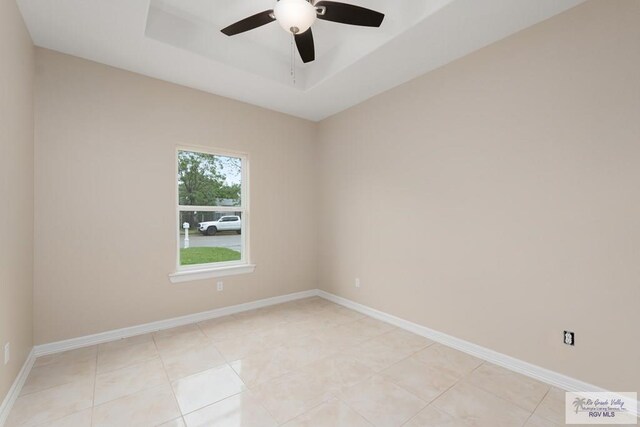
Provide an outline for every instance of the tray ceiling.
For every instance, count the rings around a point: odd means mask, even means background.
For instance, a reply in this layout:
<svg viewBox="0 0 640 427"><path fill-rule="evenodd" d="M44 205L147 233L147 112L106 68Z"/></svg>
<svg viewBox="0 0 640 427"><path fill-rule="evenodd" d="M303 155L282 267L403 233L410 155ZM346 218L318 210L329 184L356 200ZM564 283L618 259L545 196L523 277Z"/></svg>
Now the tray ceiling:
<svg viewBox="0 0 640 427"><path fill-rule="evenodd" d="M320 120L384 91L581 3L581 0L345 0L386 14L381 28L358 27L317 20L313 27L317 60L304 65L295 54L295 85L291 73L291 37L274 22L252 31L231 37L221 34L220 29L242 18L273 7L274 0L17 0L36 45L312 120Z"/></svg>

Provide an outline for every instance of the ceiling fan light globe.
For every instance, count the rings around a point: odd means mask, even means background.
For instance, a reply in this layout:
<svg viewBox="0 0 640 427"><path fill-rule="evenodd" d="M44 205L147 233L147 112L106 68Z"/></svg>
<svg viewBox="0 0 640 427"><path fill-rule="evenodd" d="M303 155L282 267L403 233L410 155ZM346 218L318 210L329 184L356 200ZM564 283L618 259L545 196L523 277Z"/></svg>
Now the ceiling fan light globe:
<svg viewBox="0 0 640 427"><path fill-rule="evenodd" d="M274 7L274 15L280 26L286 31L293 34L298 34L303 33L308 30L315 21L317 16L316 11L312 4L305 0L279 0Z"/></svg>

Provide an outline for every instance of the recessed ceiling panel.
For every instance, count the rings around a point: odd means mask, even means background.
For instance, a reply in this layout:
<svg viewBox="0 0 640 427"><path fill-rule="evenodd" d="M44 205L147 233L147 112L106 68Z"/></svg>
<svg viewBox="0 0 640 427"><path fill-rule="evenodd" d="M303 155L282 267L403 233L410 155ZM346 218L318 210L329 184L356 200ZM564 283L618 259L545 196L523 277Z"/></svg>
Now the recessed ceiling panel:
<svg viewBox="0 0 640 427"><path fill-rule="evenodd" d="M273 80L279 83L291 85L302 92L346 68L393 38L403 31L418 23L436 2L423 0L396 0L391 2L384 0L349 1L351 3L385 13L385 18L380 28L354 26L319 20L312 25L316 54L314 62L303 64L294 48L293 37L274 22L244 33L229 37L219 32L222 28L249 16L275 7L276 0L233 1L223 0L150 0L145 36L171 45ZM292 64L295 68L295 87L291 72Z"/></svg>
<svg viewBox="0 0 640 427"><path fill-rule="evenodd" d="M441 66L579 4L579 0L344 0L349 3L380 11L386 15L381 28L365 28L317 20L312 27L316 46L316 60L304 65L295 54L295 86L291 74L291 37L274 22L252 31L229 37L222 34L221 29L245 17L274 7L275 0L17 0L34 43L39 46L304 118L320 120L431 70Z"/></svg>

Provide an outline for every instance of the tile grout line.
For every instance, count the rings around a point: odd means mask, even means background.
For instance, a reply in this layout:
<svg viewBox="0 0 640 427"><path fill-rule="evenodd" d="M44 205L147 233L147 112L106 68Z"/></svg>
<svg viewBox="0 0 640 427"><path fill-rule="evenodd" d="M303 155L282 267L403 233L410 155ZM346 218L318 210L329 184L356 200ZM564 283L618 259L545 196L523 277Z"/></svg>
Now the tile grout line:
<svg viewBox="0 0 640 427"><path fill-rule="evenodd" d="M260 383L253 384L251 388L245 384L249 392L252 392L252 389L272 381L277 381L278 379L290 374L300 371L304 368L318 361L310 362L310 363L293 370L289 371L268 379ZM301 413L281 423L276 420L276 418L269 409L260 402L259 404L272 418L280 426L285 424L301 416L326 403L327 401L325 400L312 407L305 410ZM312 319L318 314L329 310L332 307L328 306L316 312L312 313L302 319L281 322L281 324L291 324L303 322ZM328 328L337 327L355 322L361 319L350 319L346 322L333 325L327 325ZM301 339L312 336L318 330L323 328L318 328L308 332L308 333L296 338L297 339ZM287 344L281 343L273 348L286 348ZM327 392L332 396L340 401L341 401L333 392ZM333 353L320 360L322 360L335 355L337 353ZM233 369L230 365L230 361L226 363ZM236 360L243 360L245 357ZM362 417L362 415L357 412L356 413ZM363 417L368 423L369 421Z"/></svg>
<svg viewBox="0 0 640 427"><path fill-rule="evenodd" d="M159 386L146 386L141 389L134 392L128 392L120 396L112 398L103 402L99 404L95 405L95 391L97 384L97 375L102 375L115 373L119 371L135 368L153 361L157 359L162 363L160 356L158 355L151 358L145 359L133 364L124 366L119 368L100 373L101 374L96 373L96 382L94 385L94 403L93 407L99 407L108 404L117 400L129 397L141 392L149 390ZM138 344L130 344L122 347L123 348L130 347ZM164 371L164 365L163 368Z"/></svg>
<svg viewBox="0 0 640 427"><path fill-rule="evenodd" d="M542 402L548 393L550 389L550 385L536 380L531 378L527 378L532 380L545 385L549 387L549 388L543 397L540 401L536 406L533 411L523 408L519 405L498 395L491 391L479 386L472 384L468 384L478 389L488 393L494 397L499 399L524 411L530 412L529 416L527 420L532 417L538 407ZM431 405L436 400L441 396L447 392L456 385L460 383L478 369L482 366L488 363L492 363L478 358L481 362L480 364L466 374L457 379L455 383L451 386L437 395L427 406ZM455 349L444 344L439 343L435 341L431 340L433 343L415 352L401 360L397 362L389 367L385 368L382 372L387 369L396 364L408 359L418 352L430 347L435 344L437 344L453 350L460 351ZM413 393L405 388L401 384L397 384L393 379L389 379L389 381L406 391ZM515 375L522 375L513 371L512 371L508 371ZM370 316L365 316L367 318L373 318ZM454 416L450 414L443 410L446 413L451 416ZM383 322L383 320L377 319L375 319ZM416 362L424 363L418 360ZM421 409L422 410L426 408L426 406ZM397 328L401 330L403 328ZM374 339L372 338L366 341ZM550 421L546 418L544 419Z"/></svg>
<svg viewBox="0 0 640 427"><path fill-rule="evenodd" d="M63 386L74 383L79 381L72 381L63 384L47 387L37 391L25 394L20 394L16 400L25 396L33 395L42 392L53 389L54 388ZM67 415L57 418L46 420L40 423L36 424L37 427L41 427L47 424L44 424L52 421L56 421L66 417ZM27 378L28 379L31 374L33 367ZM76 412L69 414L70 415L76 414ZM34 361L34 367L35 365L35 359ZM36 359L37 361L37 356ZM26 385L26 380L25 383ZM8 422L8 417L7 420Z"/></svg>
<svg viewBox="0 0 640 427"><path fill-rule="evenodd" d="M513 406L524 411L529 411L512 402L489 391L483 388L469 383L465 383L471 387L485 392L496 398ZM481 366L486 363L491 363L489 362L483 362L477 367L466 375L460 378L457 382L444 392L437 397L439 397L448 391L456 385L462 383L465 377L469 375L476 370ZM456 419L460 419L447 411L444 408L435 408L439 410ZM535 409L529 415L525 421L523 425L532 417ZM545 394L545 398L548 393L548 390ZM544 398L543 398L538 405L538 407ZM547 420L545 417L545 420L549 421L551 420Z"/></svg>
<svg viewBox="0 0 640 427"><path fill-rule="evenodd" d="M154 334L155 333L151 333L151 337L159 359L162 366L163 371L168 382L169 389L170 389L181 418L186 426L183 414L173 387L172 383L170 379L163 359L161 355L156 342L156 338ZM200 330L199 325L198 328ZM167 422L172 420L168 420Z"/></svg>
<svg viewBox="0 0 640 427"><path fill-rule="evenodd" d="M200 408L195 409L192 411L182 415L182 410L178 404L179 409L184 423L186 424L185 416L192 414L201 410L217 404L231 398L239 395L247 391L251 390L230 365L216 346L214 339L208 336L198 323L196 323L197 328L204 334L207 339L211 341L211 343L219 354L223 357L224 363L214 367L182 377L186 378L200 374L211 369L217 369L221 368L226 365L238 378L243 384L246 390L235 393L217 401L208 404ZM170 386L174 395L177 402L177 395L176 397L170 380ZM168 373L164 367L164 361L162 361L165 372L168 378ZM180 381L183 378L181 378L174 381Z"/></svg>
<svg viewBox="0 0 640 427"><path fill-rule="evenodd" d="M156 355L149 357L144 358L140 360L133 362L129 362L121 366L114 368L113 367L108 370L98 373L101 375L110 373L137 366L146 363L155 359L155 358L159 358L159 353L156 346ZM128 344L118 348L105 350L105 352L115 352L124 350L124 349L147 344L146 342L138 343ZM145 333L141 335L146 335ZM99 346L100 344L95 345ZM154 345L155 348L155 342Z"/></svg>
<svg viewBox="0 0 640 427"><path fill-rule="evenodd" d="M433 341L424 347L412 352L408 355L400 360L379 371L372 370L372 375L347 387L348 388L361 384L376 376L382 376L381 373L387 369L410 358L417 353L435 344ZM430 403L417 396L412 392L400 385L395 383L392 379L383 376L384 379L426 403L424 407L420 408L420 410L409 419L402 424L405 424L415 417L418 413L426 408ZM363 415L341 398L334 395L338 400L356 413L372 426L374 425ZM393 329L383 333L369 338L354 345L360 345L378 338L394 331ZM361 320L364 318L372 318L369 316L364 315L364 317L356 320ZM400 328L394 328L400 330Z"/></svg>
<svg viewBox="0 0 640 427"><path fill-rule="evenodd" d="M65 382L60 384L49 386L36 391L31 392L19 395L18 398L26 397L27 396L31 396L35 394L44 392L59 387L75 383L82 381L75 380L73 381Z"/></svg>
<svg viewBox="0 0 640 427"><path fill-rule="evenodd" d="M514 371L507 370L509 373L515 375L520 375L524 377L529 380L539 383L547 387L546 391L542 397L533 410L526 409L519 405L507 399L496 394L492 391L478 385L468 383L472 386L491 394L491 395L509 403L518 408L525 411L530 412L530 414L525 423L533 416L535 412L544 400L554 386L548 384L529 377L527 377ZM491 364L497 366L499 366L487 361L482 361L484 362L466 376L471 375L475 370L486 364ZM547 418L541 417L548 421L555 423L555 421L548 420Z"/></svg>
<svg viewBox="0 0 640 427"><path fill-rule="evenodd" d="M243 379L239 377L238 373L233 368L230 363L235 361L229 361L223 354L224 364L236 374L244 385L246 390L227 397L223 399L195 410L189 413L190 414L202 409L216 404L247 391L251 393L253 388L270 381L273 381L286 375L297 371L296 370L288 371L282 374L264 381L264 382L255 384L251 387L245 383ZM282 425L322 405L326 401L322 401L317 405L304 411L304 412L282 423L278 423L273 414L261 402L257 402L271 417L279 425ZM278 326L284 324L293 324L308 320L319 313L313 313L301 320L286 320L278 324ZM205 336L210 339L215 347L215 342L213 338L206 334L206 333L197 322L197 326ZM310 331L309 333L297 338L304 338L312 335L314 331ZM273 348L286 348L285 344L281 343ZM235 315L231 315L235 321L243 321ZM245 356L235 360L240 360L241 360L247 357ZM344 324L349 323L355 320L352 319ZM340 326L340 324L336 325L331 325L330 327ZM318 312L323 312L328 309L323 309ZM222 356L222 354L216 346L216 348ZM247 335L246 333L241 336Z"/></svg>
<svg viewBox="0 0 640 427"><path fill-rule="evenodd" d="M434 340L432 343L420 349L413 352L407 356L380 371L374 374L379 375L384 371L398 364L410 359L416 354L426 349L431 347L437 343ZM453 385L440 393L429 402L422 410L428 406L439 397L459 382L459 378ZM415 396L413 392L407 389L402 385L397 383L394 379L389 378L385 377L388 381L399 387ZM420 361L421 360L411 359L422 365L427 366L424 362ZM420 398L421 401L425 399ZM474 370L478 368L476 367Z"/></svg>
<svg viewBox="0 0 640 427"><path fill-rule="evenodd" d="M58 387L62 387L67 385L84 382L81 380L76 380L74 381L64 382L64 383L51 386L39 390L24 394L19 395L18 398L29 396L51 390ZM94 396L92 396L92 406L57 418L49 419L43 422L36 425L38 427L43 427L51 422L58 421L86 410L90 409L93 416L93 406ZM46 365L40 365L43 366L51 366L61 362L52 362ZM95 374L94 372L94 395L95 393ZM96 355L96 370L97 368L97 353ZM37 360L38 357L34 358ZM76 362L72 362L75 364ZM35 360L34 363L35 366Z"/></svg>
<svg viewBox="0 0 640 427"><path fill-rule="evenodd" d="M484 365L491 363L480 359L481 363L465 374L461 376L449 387L445 390L441 392L428 402L423 399L416 396L419 399L426 403L418 412L402 423L403 425L409 422L418 415L421 411L430 406L444 394L459 384L464 383L483 391L500 400L523 410L527 410L512 402L497 395L482 387L467 382L468 378ZM157 355L160 360L165 376L168 381L173 396L179 410L181 420L186 424L185 415L191 414L207 407L215 405L225 400L241 394L245 392L241 391L209 404L183 415L176 395L171 382L163 359L160 354L155 335L156 334L150 333ZM397 383L392 379L382 375L381 373L390 368L409 359L419 352L431 347L435 344L455 350L451 347L433 341L424 347L411 352L405 357L379 371L371 370L372 374L360 381L349 386L351 387L364 382L376 375L380 375L391 383L415 396L414 393ZM301 371L305 368L319 360L327 359L336 355L343 353L345 348L351 347L375 340L396 330L404 330L393 325L394 328L385 332L370 336L363 341L355 344L344 347L322 358L296 368L293 370L265 381L260 384L265 384L288 374ZM319 330L339 328L344 326L348 327L359 321L366 319L372 319L381 322L388 323L365 314L362 318L352 319L343 323L325 325L306 334L301 338L312 336ZM98 369L99 347L100 346L96 345L95 365L91 415L91 421L93 424L93 409L95 408ZM316 317L316 316L327 313L332 307L328 306L312 313L304 319L300 319L288 322L284 322L267 329L265 331L272 329L281 324L297 324ZM343 400L332 391L327 391L325 394L333 397L364 419L370 424L369 420ZM285 423L297 418L327 403L331 399L327 399L309 408L304 409L304 411L288 420ZM244 381L231 366L231 362L226 360L223 356L224 362L217 366L220 367L225 366L233 371L245 387L245 391L253 391L246 385ZM550 392L551 388L549 387L542 398L531 412L524 423L528 422ZM220 353L214 340L206 334L198 322L193 322L197 329L210 340L215 349ZM261 399L257 402L265 411L275 419L269 410L263 405ZM461 419L449 413L445 410L438 408L437 409L456 419ZM137 364L122 367L108 372L113 372L119 369L127 369ZM233 315L233 321L243 321ZM153 359L147 359L136 364L145 363ZM209 369L205 369L191 375L199 374ZM417 360L420 364L424 364L424 362ZM419 337L421 336L410 332L408 332ZM172 418L172 420L178 420L178 418Z"/></svg>
<svg viewBox="0 0 640 427"><path fill-rule="evenodd" d="M551 386L550 386L546 393L545 393L540 401L536 406L529 417L527 419L524 424L524 425L533 417L535 413L547 396L551 391ZM540 417L544 419L544 420L551 421L544 417L540 416ZM555 424L555 421L552 422Z"/></svg>
<svg viewBox="0 0 640 427"><path fill-rule="evenodd" d="M284 376L298 371L317 361L313 361L308 364L303 365L297 368L298 369L289 370L276 376L254 384L251 386L245 384L250 391L254 387L258 386L267 382L276 380ZM327 311L331 308L325 308L317 313L313 313L304 319L284 322L287 324L291 324L309 320L317 314L321 312ZM302 339L313 336L312 335L323 327L314 329L305 334L295 338L296 339ZM280 343L269 349L265 349L264 351L268 351L281 348L285 350L288 346L284 343ZM350 319L349 321L341 324L329 325L325 326L329 328L342 326L362 319ZM231 363L245 359L248 355L240 358L229 361L223 355L223 357L231 369L235 371L230 365ZM332 353L319 360L322 360L335 355L336 353Z"/></svg>
<svg viewBox="0 0 640 427"><path fill-rule="evenodd" d="M446 393L457 385L460 384L463 379L466 375L461 376L449 387L436 396L425 408L422 408L421 411L430 406L437 400ZM467 424L466 421L462 420L458 417L452 414L441 408L434 406L434 408L438 410L443 412L451 417L456 420L459 420ZM468 375L476 370L486 362L482 362L467 374ZM421 363L423 362L417 361Z"/></svg>
<svg viewBox="0 0 640 427"><path fill-rule="evenodd" d="M99 356L99 347L97 344L95 345L96 351L95 362L96 364L94 372L94 379L93 390L91 410L92 420L93 418L93 408L96 406L95 403L96 396L95 395L97 384L97 377L98 373L97 368ZM168 377L168 374L164 365L164 362L160 356L155 338L151 333L152 341L154 342L154 346L158 355L157 357L159 358L162 364L166 376ZM126 369L136 365L137 364L129 365L107 372L114 372L120 369ZM202 333L206 336L206 335L200 326L196 322L196 327L200 329ZM151 359L139 362L141 364L153 359ZM242 320L235 317L234 315L234 320ZM55 386L47 388L47 389L54 388ZM174 398L176 398L175 393L174 394ZM169 385L171 382L169 379ZM73 384L73 381L69 382ZM39 391L45 391L44 389ZM124 346L129 347L130 345ZM69 383L65 383L64 385ZM229 365L228 363L225 364ZM136 344L131 344L134 345ZM245 386L246 388L246 383ZM106 403L108 402L103 402Z"/></svg>
<svg viewBox="0 0 640 427"><path fill-rule="evenodd" d="M34 356L38 357L61 353L68 351L116 341L184 326L231 316L242 313L285 304L294 303L298 301L313 298L325 299L317 295L318 289L311 289L262 299L185 315L172 318L164 319L84 336L66 339L60 341L34 345Z"/></svg>
<svg viewBox="0 0 640 427"><path fill-rule="evenodd" d="M534 379L525 376L516 372L508 370L509 374L516 375L520 375L527 379L541 384L547 387L547 391L546 391L541 399L536 405L532 411L528 409L524 408L518 404L496 394L492 391L485 388L479 385L468 383L470 385L474 387L484 391L490 394L495 397L507 402L520 409L529 412L531 412L529 418L530 418L538 407L542 402L549 392L553 386ZM463 378L464 378L470 375L483 365L487 364L491 364L495 366L499 366L487 361L483 361L483 363L477 367Z"/></svg>
<svg viewBox="0 0 640 427"><path fill-rule="evenodd" d="M561 391L576 391L607 392L624 400L629 399L620 394L566 375L496 351L428 327L357 302L322 289L317 289L317 295L335 303L386 322L395 325L405 330L434 340L442 344L486 361L518 374L523 375ZM640 416L636 411L631 411L635 415Z"/></svg>
<svg viewBox="0 0 640 427"><path fill-rule="evenodd" d="M336 396L337 399L346 406L357 414L363 419L370 425L374 427L374 424L367 419L364 415L357 411L357 409L353 408L349 403L344 401L343 399L338 396ZM354 385L360 384L366 380L364 380ZM372 377L368 377L367 380L369 379ZM374 374L375 376L375 371Z"/></svg>
<svg viewBox="0 0 640 427"><path fill-rule="evenodd" d="M315 317L317 314L325 312L331 309L331 305L311 314L303 319L283 322L280 324L290 324L297 323L308 320ZM313 362L312 362L296 370L292 370L264 381L264 382L253 385L253 388L265 383L276 380L286 375L299 371ZM183 421L185 416L193 413L207 407L212 406L225 400L243 393L244 392L240 392L217 401L203 407L182 415ZM354 323L358 321L370 317L368 316L363 316L363 318L353 319L351 318L347 321L343 323L327 325L328 328L337 327ZM195 325L212 343L215 348L215 340L204 331L197 321ZM323 401L312 407L306 410L302 413L292 418L294 419L327 402ZM225 362L219 366L225 365L240 377L230 364L234 361L229 361L223 356ZM259 401L260 406L275 420L277 420L270 411ZM251 392L252 388L247 385L242 378L239 378L245 386L247 391ZM313 335L314 330L298 338L305 338ZM236 321L243 321L235 315L230 315ZM378 336L384 335L384 333L368 338L366 341L376 338ZM276 346L279 347L286 348L287 344L283 344ZM330 357L338 353L333 353L326 357ZM287 420L286 422L279 425L281 425L292 420ZM333 393L330 394L338 399ZM196 375L202 372L191 374ZM248 334L242 334L243 337ZM218 349L215 349L222 355ZM356 411L361 417L363 416ZM166 373L166 367L165 369L165 375ZM243 358L237 359L242 360ZM155 343L155 336L154 341ZM164 361L163 366L164 368ZM173 386L172 391L173 393ZM175 398L175 391L174 396Z"/></svg>
<svg viewBox="0 0 640 427"><path fill-rule="evenodd" d="M115 372L119 370L134 367L134 366L148 362L156 358L160 359L161 364L169 382L172 392L177 404L177 398L171 386L171 382L168 377L168 374L164 365L164 362L160 355L154 335L154 332L157 332L161 330L155 330L157 331L147 332L151 337L151 341L154 343L154 347L157 353L154 357L139 361L136 363L124 366L104 372L105 373ZM95 362L96 364L94 372L94 379L92 399L91 406L87 408L83 409L84 410L88 409L91 410L91 421L93 424L93 418L96 399L96 391L98 370L99 350L99 345L103 343L97 343L92 345L84 347L72 348L58 353L64 353L70 351L79 350L83 348L88 348L95 347L96 349ZM75 383L79 381L71 381L49 387L26 394L30 395L50 390L62 386ZM59 418L53 419L45 422L56 421L64 418L78 413L82 411L77 411L70 414L68 414ZM200 327L199 322L193 322L189 323L195 325L204 335L208 337ZM230 314L226 316L232 317L235 321L241 321L234 314ZM107 342L113 342L126 339L131 337L125 337L123 338L117 339ZM284 303L274 304L276 305L287 304L298 300L291 300L293 301L282 302ZM229 368L233 370L225 358L225 363ZM50 362L52 363L42 366L54 365L59 362ZM130 344L123 347L124 348L133 346L138 344ZM298 321L288 321L282 323L292 323ZM260 308L256 309L248 310L246 311L250 311L259 310ZM43 354L38 357L43 357L49 354ZM146 334L144 333L134 336L141 336ZM250 388L245 384L246 389L250 390ZM133 394L129 394L120 397L130 396ZM102 402L99 406L103 404L109 402ZM185 418L182 415L180 409L181 418ZM146 388L143 390L147 390L150 388ZM38 356L33 359L36 360ZM240 377L239 379L244 383ZM225 317L224 315L219 318ZM72 362L75 364L76 362ZM117 399L113 399L112 401ZM179 409L179 403L178 406Z"/></svg>
<svg viewBox="0 0 640 427"><path fill-rule="evenodd" d="M97 384L97 377L98 373L97 372L98 368L99 350L100 350L99 345L96 345L96 354L95 361L96 359L95 368L94 380L93 391L92 401L91 412L91 426L93 426L93 421L95 404L95 400Z"/></svg>

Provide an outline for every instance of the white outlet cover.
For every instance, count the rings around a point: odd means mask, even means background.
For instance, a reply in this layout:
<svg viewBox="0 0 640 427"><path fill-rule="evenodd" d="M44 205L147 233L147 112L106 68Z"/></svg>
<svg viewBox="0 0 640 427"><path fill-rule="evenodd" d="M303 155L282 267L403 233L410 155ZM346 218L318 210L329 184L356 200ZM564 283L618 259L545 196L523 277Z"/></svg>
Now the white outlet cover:
<svg viewBox="0 0 640 427"><path fill-rule="evenodd" d="M4 347L4 364L7 365L10 359L10 343L6 343Z"/></svg>
<svg viewBox="0 0 640 427"><path fill-rule="evenodd" d="M224 288L224 284L221 280L220 282L217 282L217 289L218 291L222 291Z"/></svg>
<svg viewBox="0 0 640 427"><path fill-rule="evenodd" d="M355 287L359 288L360 286L360 280L361 279L357 278L355 280Z"/></svg>

